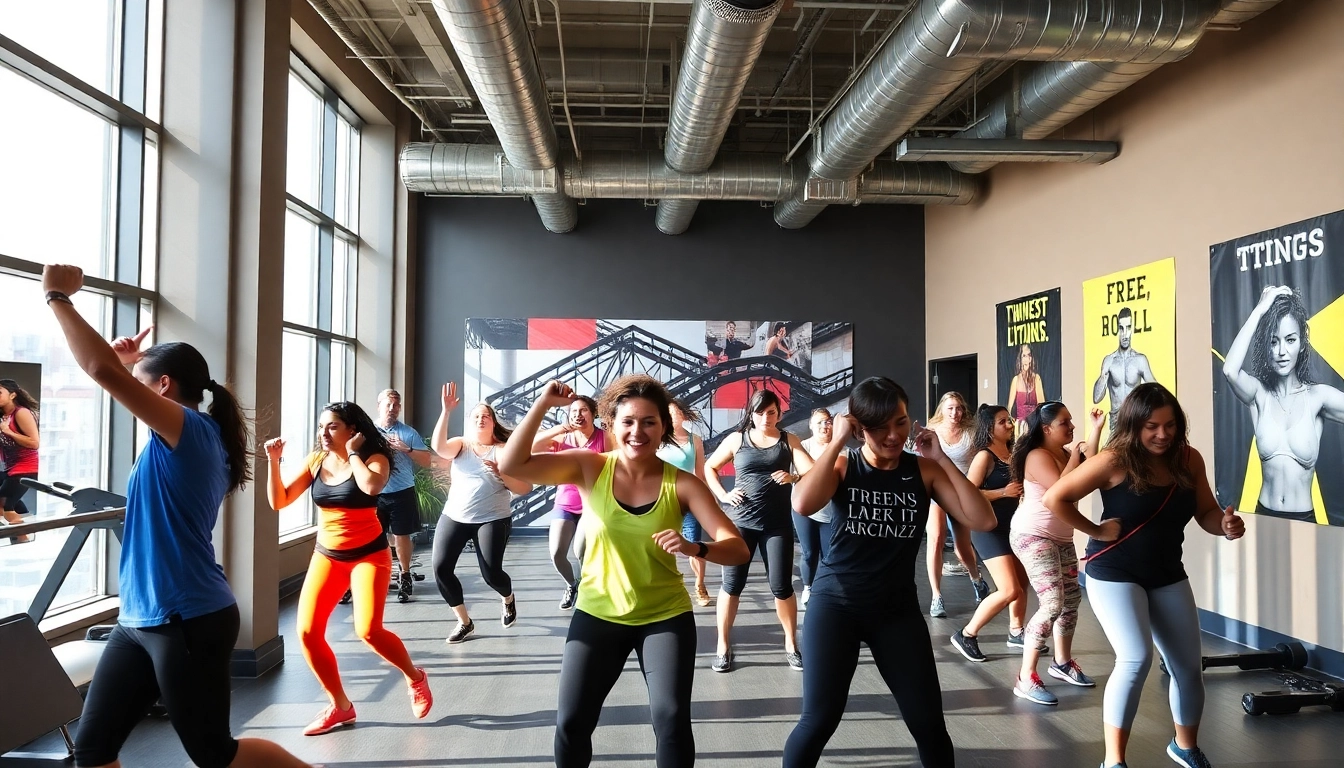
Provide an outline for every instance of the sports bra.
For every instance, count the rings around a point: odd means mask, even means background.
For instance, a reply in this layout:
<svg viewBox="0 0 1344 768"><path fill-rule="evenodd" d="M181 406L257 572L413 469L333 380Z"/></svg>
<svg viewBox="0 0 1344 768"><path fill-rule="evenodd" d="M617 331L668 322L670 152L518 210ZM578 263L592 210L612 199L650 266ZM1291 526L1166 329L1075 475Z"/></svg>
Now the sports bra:
<svg viewBox="0 0 1344 768"><path fill-rule="evenodd" d="M1281 456L1290 458L1306 471L1314 470L1319 454L1320 432L1312 426L1309 410L1305 408L1293 418L1299 399L1304 400L1311 388L1307 387L1299 393L1290 396L1291 400L1287 413L1283 410L1281 401L1269 392L1265 392L1257 419L1255 432L1257 451L1262 463Z"/></svg>

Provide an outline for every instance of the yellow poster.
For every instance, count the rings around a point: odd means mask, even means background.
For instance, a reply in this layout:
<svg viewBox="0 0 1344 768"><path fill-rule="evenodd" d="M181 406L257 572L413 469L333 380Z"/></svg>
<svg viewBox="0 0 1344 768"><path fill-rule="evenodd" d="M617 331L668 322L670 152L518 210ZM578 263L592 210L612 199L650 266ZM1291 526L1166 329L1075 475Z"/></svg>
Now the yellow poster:
<svg viewBox="0 0 1344 768"><path fill-rule="evenodd" d="M1157 381L1176 394L1175 261L1169 258L1085 281L1083 285L1085 399L1073 409L1075 425L1083 431L1090 430L1085 414L1099 407L1108 415L1103 443L1108 440L1123 399L1140 383Z"/></svg>

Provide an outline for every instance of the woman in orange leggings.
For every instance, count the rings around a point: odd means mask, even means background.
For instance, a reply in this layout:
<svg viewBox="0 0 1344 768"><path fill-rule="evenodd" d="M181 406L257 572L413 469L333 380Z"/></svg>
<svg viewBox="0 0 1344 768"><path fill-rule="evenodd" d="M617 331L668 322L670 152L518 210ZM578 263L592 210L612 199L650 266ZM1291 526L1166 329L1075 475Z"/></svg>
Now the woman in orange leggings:
<svg viewBox="0 0 1344 768"><path fill-rule="evenodd" d="M366 413L355 403L341 402L326 405L319 420L319 447L307 457L304 470L288 480L280 478L279 465L286 441L278 437L264 443L268 459L268 500L276 511L297 500L309 487L320 514L316 547L302 589L298 611L297 628L305 657L331 702L304 731L304 735L318 735L355 722L355 709L343 688L335 656L325 637L328 619L347 588L353 593L355 631L359 638L406 676L414 717L425 718L433 702L425 671L415 666L400 638L383 626L384 605L391 576L391 560L386 539L376 513L377 497L390 473L391 447Z"/></svg>

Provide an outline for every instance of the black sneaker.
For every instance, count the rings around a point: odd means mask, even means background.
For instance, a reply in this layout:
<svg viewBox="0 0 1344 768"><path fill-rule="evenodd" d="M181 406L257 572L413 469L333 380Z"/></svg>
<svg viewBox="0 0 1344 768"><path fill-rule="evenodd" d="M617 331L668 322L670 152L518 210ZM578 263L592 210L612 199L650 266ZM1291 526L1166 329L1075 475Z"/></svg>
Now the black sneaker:
<svg viewBox="0 0 1344 768"><path fill-rule="evenodd" d="M799 652L796 650L791 652L786 652L786 660L791 670L796 671L803 671L803 664L801 656Z"/></svg>
<svg viewBox="0 0 1344 768"><path fill-rule="evenodd" d="M515 624L517 616L516 609L516 599L503 603L502 620L502 626L507 629L512 627Z"/></svg>
<svg viewBox="0 0 1344 768"><path fill-rule="evenodd" d="M950 638L953 646L967 659L973 662L984 662L988 659L981 651L978 646L978 638L965 636L962 630L957 630Z"/></svg>
<svg viewBox="0 0 1344 768"><path fill-rule="evenodd" d="M711 666L712 671L723 673L731 672L733 668L733 656L731 650L724 655L718 656L716 655Z"/></svg>
<svg viewBox="0 0 1344 768"><path fill-rule="evenodd" d="M399 587L397 593L397 599L399 603L406 603L411 601L413 592L413 582L409 573L403 573L401 577Z"/></svg>
<svg viewBox="0 0 1344 768"><path fill-rule="evenodd" d="M457 644L461 643L470 635L474 632L474 621L469 621L465 624L459 623L453 632L446 639L446 644Z"/></svg>
<svg viewBox="0 0 1344 768"><path fill-rule="evenodd" d="M559 604L560 610L570 610L574 608L576 602L579 585L577 581L568 586Z"/></svg>
<svg viewBox="0 0 1344 768"><path fill-rule="evenodd" d="M342 605L346 605L352 603L352 590L347 589L341 598L339 602Z"/></svg>
<svg viewBox="0 0 1344 768"><path fill-rule="evenodd" d="M411 571L412 579L417 582L425 580L426 576L423 574L415 571Z"/></svg>
<svg viewBox="0 0 1344 768"><path fill-rule="evenodd" d="M1013 634L1010 629L1006 642L1007 647L1018 652L1023 652L1025 648L1025 631ZM1043 654L1049 652L1048 647L1043 644L1037 647L1038 652Z"/></svg>

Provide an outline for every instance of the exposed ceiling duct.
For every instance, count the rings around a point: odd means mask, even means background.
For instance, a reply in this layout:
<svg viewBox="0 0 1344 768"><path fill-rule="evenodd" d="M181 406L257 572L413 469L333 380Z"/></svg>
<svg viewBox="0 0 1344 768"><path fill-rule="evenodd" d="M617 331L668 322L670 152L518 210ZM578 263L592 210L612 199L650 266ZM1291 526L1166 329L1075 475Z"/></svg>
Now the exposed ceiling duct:
<svg viewBox="0 0 1344 768"><path fill-rule="evenodd" d="M434 6L510 164L518 168L535 171L554 170L559 162L559 145L544 85L532 47L525 16L518 0L433 0ZM568 232L577 225L577 207L573 199L554 193L541 193L531 196L545 226L551 232Z"/></svg>
<svg viewBox="0 0 1344 768"><path fill-rule="evenodd" d="M810 175L826 179L853 178L977 70L984 58L1045 61L1073 60L1162 64L1180 59L1191 51L1220 5L1216 0L922 0L896 31L814 134ZM802 228L825 208L825 203L808 200L800 188L792 198L775 207L775 221L784 228Z"/></svg>
<svg viewBox="0 0 1344 768"><path fill-rule="evenodd" d="M1161 63L1049 62L1034 67L1021 81L1018 124L1022 139L1040 139L1048 136L1159 68ZM1007 137L1011 93L994 100L986 107L984 117L973 127L953 137L978 139ZM1231 0L1221 3L1222 9L1210 20L1209 25L1241 24L1277 4L1282 0ZM997 161L952 162L953 167L965 173L981 173L997 165Z"/></svg>
<svg viewBox="0 0 1344 768"><path fill-rule="evenodd" d="M701 173L710 167L734 116L744 88L782 4L782 0L696 0L692 10L685 52L672 98L664 151L667 167L683 173ZM659 201L655 220L657 228L665 234L682 234L689 226L699 203L693 199Z"/></svg>
<svg viewBox="0 0 1344 768"><path fill-rule="evenodd" d="M532 170L513 167L499 146L433 143L408 143L402 150L399 165L407 190L432 194L478 196L562 196L581 199L746 200L773 202L787 198L805 181L806 169L799 163L782 165L773 153L720 155L703 173L685 173L669 168L660 153L627 151L586 151L581 160L568 156L560 169ZM819 180L806 190L809 199L827 204L896 203L927 204L970 204L980 191L975 177L957 173L943 164L879 162L858 178L839 181Z"/></svg>

